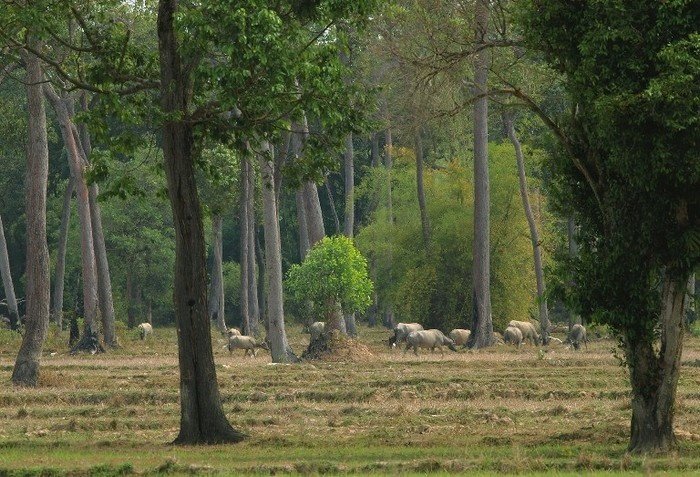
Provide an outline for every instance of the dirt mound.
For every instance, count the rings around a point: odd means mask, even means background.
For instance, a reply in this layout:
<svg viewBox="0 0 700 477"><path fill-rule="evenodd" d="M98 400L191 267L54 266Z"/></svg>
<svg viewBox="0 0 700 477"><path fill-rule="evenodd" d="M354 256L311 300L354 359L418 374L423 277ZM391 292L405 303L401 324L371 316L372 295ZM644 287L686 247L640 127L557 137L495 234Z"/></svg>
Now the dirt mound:
<svg viewBox="0 0 700 477"><path fill-rule="evenodd" d="M312 341L302 355L302 360L314 360L336 362L350 361L355 362L375 359L375 356L368 346L357 340L345 336L336 331L332 331L331 333L323 335L317 339Z"/></svg>

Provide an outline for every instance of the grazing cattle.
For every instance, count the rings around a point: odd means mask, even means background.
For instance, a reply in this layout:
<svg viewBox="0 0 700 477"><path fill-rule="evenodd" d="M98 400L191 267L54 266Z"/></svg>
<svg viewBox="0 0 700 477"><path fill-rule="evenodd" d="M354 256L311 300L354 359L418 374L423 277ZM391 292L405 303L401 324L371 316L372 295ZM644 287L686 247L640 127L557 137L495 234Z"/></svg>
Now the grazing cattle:
<svg viewBox="0 0 700 477"><path fill-rule="evenodd" d="M571 344L576 351L580 348L580 344L583 342L587 350L587 334L586 329L583 325L579 324L574 324L567 338L567 342Z"/></svg>
<svg viewBox="0 0 700 477"><path fill-rule="evenodd" d="M236 328L231 328L227 330L226 333L229 338L233 336L241 336L242 334L240 330Z"/></svg>
<svg viewBox="0 0 700 477"><path fill-rule="evenodd" d="M318 340L322 336L325 331L325 322L318 321L309 326L309 332L311 336L311 342Z"/></svg>
<svg viewBox="0 0 700 477"><path fill-rule="evenodd" d="M140 323L137 328L139 332L141 340L145 340L146 337L153 334L153 329L151 324L147 323Z"/></svg>
<svg viewBox="0 0 700 477"><path fill-rule="evenodd" d="M228 349L231 355L234 349L241 349L245 350L244 356L248 356L249 351L254 358L256 355L256 348L261 348L267 350L269 350L267 343L263 341L264 342L258 343L253 337L240 335L234 335L229 338Z"/></svg>
<svg viewBox="0 0 700 477"><path fill-rule="evenodd" d="M503 337L505 344L512 344L519 348L523 341L523 337L522 333L520 329L513 326L508 326L504 332Z"/></svg>
<svg viewBox="0 0 700 477"><path fill-rule="evenodd" d="M471 333L471 331L466 329L454 329L449 333L449 337L454 341L455 346L466 346Z"/></svg>
<svg viewBox="0 0 700 477"><path fill-rule="evenodd" d="M493 332L493 340L494 344L501 345L505 344L504 343L504 338L502 334L498 332Z"/></svg>
<svg viewBox="0 0 700 477"><path fill-rule="evenodd" d="M527 322L513 320L508 323L508 327L513 327L517 328L521 331L522 335L523 342L528 341L532 344L536 345L540 344L540 337L536 330L535 326L531 323Z"/></svg>
<svg viewBox="0 0 700 477"><path fill-rule="evenodd" d="M397 346L403 342L405 342L409 334L414 331L420 331L424 330L423 326L417 323L398 323L393 331L394 335L389 340L389 345L392 349Z"/></svg>
<svg viewBox="0 0 700 477"><path fill-rule="evenodd" d="M440 330L434 329L413 331L406 337L406 347L404 351L404 355L410 348L413 348L414 354L418 356L418 348L422 348L431 349L433 352L437 347L443 355L444 353L442 346L446 346L453 351L457 351L454 341L443 334Z"/></svg>

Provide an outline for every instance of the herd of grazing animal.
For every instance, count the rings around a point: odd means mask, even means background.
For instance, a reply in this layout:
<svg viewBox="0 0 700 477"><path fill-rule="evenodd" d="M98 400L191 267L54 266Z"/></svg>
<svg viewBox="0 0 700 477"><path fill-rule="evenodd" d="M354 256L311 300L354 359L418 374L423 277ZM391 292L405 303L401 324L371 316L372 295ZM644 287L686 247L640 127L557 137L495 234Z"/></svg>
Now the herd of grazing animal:
<svg viewBox="0 0 700 477"><path fill-rule="evenodd" d="M388 343L391 349L405 344L404 355L412 348L414 354L418 356L418 349L430 349L432 353L437 349L444 355L443 346L456 352L458 345L466 349L472 331L465 329L453 329L448 336L438 329L430 329L426 330L418 323L398 323L393 330L393 335L389 338ZM522 344L529 343L535 346L541 344L541 338L533 324L528 322L511 320L502 335L494 331L494 343L499 344L513 345L519 348ZM229 328L225 333L227 340L226 347L231 355L235 349L244 350L244 356L251 356L255 358L257 349L269 350L268 343L249 336L242 335L241 331L236 328ZM573 349L579 350L582 343L587 348L587 337L586 328L580 324L574 324L564 341L555 337L550 337L550 344L570 345ZM311 342L321 337L325 331L325 322L317 321L308 326ZM148 323L142 323L137 327L141 341L153 335L153 326Z"/></svg>

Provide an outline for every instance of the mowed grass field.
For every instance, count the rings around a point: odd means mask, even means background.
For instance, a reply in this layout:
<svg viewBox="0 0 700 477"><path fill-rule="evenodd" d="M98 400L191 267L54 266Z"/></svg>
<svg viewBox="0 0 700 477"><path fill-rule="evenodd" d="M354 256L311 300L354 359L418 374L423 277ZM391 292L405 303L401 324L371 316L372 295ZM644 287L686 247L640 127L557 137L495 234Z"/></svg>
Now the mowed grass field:
<svg viewBox="0 0 700 477"><path fill-rule="evenodd" d="M176 336L173 328L155 330L155 338L138 342L135 332L121 331L122 348L102 355L68 356L64 336L52 329L43 360L41 386L36 389L13 388L9 379L20 338L3 330L0 337L0 475L115 475L146 474L201 475L354 473L358 474L495 473L647 473L700 474L700 338L686 338L676 421L681 451L665 457L636 457L625 454L630 416L628 375L612 354L613 341L591 342L588 351L575 352L556 345L544 351L529 345L518 350L503 346L478 352L412 355L389 351L382 342L390 335L386 329L361 328L360 339L373 353L353 362L309 362L296 365L270 365L270 354L261 351L256 358L242 358L242 350L230 357L223 339L214 335L215 359L224 408L232 424L251 436L238 445L183 447L169 445L178 433L179 414ZM309 338L292 326L289 339L299 354Z"/></svg>

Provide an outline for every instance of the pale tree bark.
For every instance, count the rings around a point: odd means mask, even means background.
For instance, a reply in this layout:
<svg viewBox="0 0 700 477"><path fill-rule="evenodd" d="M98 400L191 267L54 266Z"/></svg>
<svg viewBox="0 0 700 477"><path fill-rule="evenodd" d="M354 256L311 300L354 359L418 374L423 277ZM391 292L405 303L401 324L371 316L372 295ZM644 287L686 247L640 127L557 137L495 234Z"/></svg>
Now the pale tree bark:
<svg viewBox="0 0 700 477"><path fill-rule="evenodd" d="M469 347L474 348L489 347L493 342L493 329L491 313L490 281L490 204L488 160L488 123L487 80L489 63L487 49L481 49L474 57L474 94L477 98L474 103L474 214L473 267L473 315ZM485 0L477 0L475 10L475 46L483 46L486 40L489 12L489 2Z"/></svg>
<svg viewBox="0 0 700 477"><path fill-rule="evenodd" d="M299 230L299 247L300 259L303 261L309 251L310 247L308 232L308 227L306 219L306 215L303 190L301 188L296 191L296 203L297 219Z"/></svg>
<svg viewBox="0 0 700 477"><path fill-rule="evenodd" d="M73 177L71 177L66 187L64 194L62 212L57 251L56 268L53 301L53 318L59 329L62 329L64 295L66 255L69 223L70 225L71 205L72 197L75 189Z"/></svg>
<svg viewBox="0 0 700 477"><path fill-rule="evenodd" d="M354 196L354 174L355 170L354 163L354 158L353 135L349 133L346 139L346 148L344 154L344 175L345 197L344 225L343 230L346 237L354 238L355 209ZM357 336L356 313L346 313L344 317L347 333L353 337Z"/></svg>
<svg viewBox="0 0 700 477"><path fill-rule="evenodd" d="M298 359L291 350L287 340L284 319L281 246L279 224L274 185L274 163L270 157L269 145L265 144L259 158L262 181L263 209L265 244L265 265L268 285L267 297L268 337L273 362L284 363L297 361Z"/></svg>
<svg viewBox="0 0 700 477"><path fill-rule="evenodd" d="M332 216L334 220L335 229L335 233L338 234L340 233L340 223L339 218L335 204L334 196L330 182L327 175L324 180L324 187L326 191L328 201Z"/></svg>
<svg viewBox="0 0 700 477"><path fill-rule="evenodd" d="M225 310L223 268L223 217L219 214L212 216L212 227L213 266L212 275L215 279L212 280L212 290L211 295L213 298L213 307L210 303L209 310L210 319L214 319L217 329L222 333L226 333L227 327L225 321Z"/></svg>
<svg viewBox="0 0 700 477"><path fill-rule="evenodd" d="M638 333L629 333L624 337L632 387L632 415L629 451L635 453L666 452L676 447L676 440L673 429L677 388L680 372L684 325L683 326L686 283L687 279L676 277L666 270L663 280L660 316L660 347L654 345L653 338L640 338Z"/></svg>
<svg viewBox="0 0 700 477"><path fill-rule="evenodd" d="M96 339L98 335L98 282L89 195L89 190L85 177L85 163L79 149L79 146L73 133L73 125L70 115L68 102L64 98L60 98L51 85L46 82L43 87L44 93L51 103L56 114L65 146L68 153L71 174L75 182L78 211L81 233L81 256L83 283L84 322L85 332L82 338L87 340Z"/></svg>
<svg viewBox="0 0 700 477"><path fill-rule="evenodd" d="M196 182L193 152L194 139L191 122L187 121L191 96L191 70L183 65L176 36L175 20L178 0L159 0L157 21L159 44L161 108L166 119L162 128L162 143L169 197L172 209L176 241L174 307L178 331L178 357L180 373L180 431L175 444L209 444L240 441L246 436L232 427L226 418L221 402L212 348L210 321L207 315L206 255L202 215Z"/></svg>
<svg viewBox="0 0 700 477"><path fill-rule="evenodd" d="M385 165L387 172L387 205L390 234L389 241L392 241L394 218L393 213L392 174L393 160L392 156L393 152L393 139L390 125L385 132ZM394 329L395 323L393 305L388 299L385 306L383 323L387 328ZM388 256L389 279L393 283L393 253L390 245ZM386 118L389 123L388 113L385 111Z"/></svg>
<svg viewBox="0 0 700 477"><path fill-rule="evenodd" d="M4 232L4 226L0 216L0 271L8 309L10 324L13 329L18 328L20 321L18 309L18 305L15 293L12 277L6 240Z"/></svg>
<svg viewBox="0 0 700 477"><path fill-rule="evenodd" d="M48 147L46 117L42 89L43 75L40 59L23 51L26 74L26 88L28 108L28 133L27 156L26 197L27 254L26 275L26 308L25 331L15 363L11 380L16 385L34 386L38 384L41 353L48 329L50 305L49 260L46 232L46 203L48 172Z"/></svg>
<svg viewBox="0 0 700 477"><path fill-rule="evenodd" d="M264 326L267 335L269 328L269 322L267 314L267 299L265 274L266 267L265 263L264 250L260 242L260 233L254 233L255 245L255 257L257 261L257 267L258 271L257 278L258 302L258 307L262 322Z"/></svg>
<svg viewBox="0 0 700 477"><path fill-rule="evenodd" d="M115 316L110 271L101 216L101 209L98 201L99 191L99 186L94 183L89 186L89 199L96 269L98 293L98 304L101 317L103 337L105 344L111 347L118 347L118 342L115 329ZM86 125L81 123L78 127L78 134L76 141L84 161L87 165L92 151L90 136ZM83 109L87 111L86 97L84 93L81 97Z"/></svg>
<svg viewBox="0 0 700 477"><path fill-rule="evenodd" d="M429 251L431 239L431 231L429 218L427 210L424 187L423 168L424 170L424 154L421 128L417 128L414 132L414 142L416 161L416 174L417 196L420 214L422 231L425 251Z"/></svg>
<svg viewBox="0 0 700 477"><path fill-rule="evenodd" d="M576 227L573 216L567 219L567 232L568 248L569 258L574 259L578 254L578 244L576 238ZM570 332L574 324L580 324L581 322L580 316L576 315L571 308L567 309L568 317L568 327ZM573 286L573 282L568 285Z"/></svg>
<svg viewBox="0 0 700 477"><path fill-rule="evenodd" d="M545 286L542 262L540 240L534 215L530 204L523 156L521 144L516 135L511 115L505 114L503 118L507 134L514 147L519 178L519 185L521 198L525 214L529 225L531 241L533 249L533 253L539 311L539 316L542 340L545 345L549 343L549 332L550 324L548 313L547 301L545 295Z"/></svg>
<svg viewBox="0 0 700 477"><path fill-rule="evenodd" d="M251 334L253 336L258 336L259 332L260 316L256 263L256 241L255 232L256 228L255 211L255 170L252 164L249 164L247 180L248 180L250 197L247 209L248 219L248 231L247 235L248 247L248 258L247 263L249 280L248 285L249 310Z"/></svg>
<svg viewBox="0 0 700 477"><path fill-rule="evenodd" d="M249 238L249 230L250 226L249 221L250 216L248 210L251 201L249 188L248 171L250 167L250 163L247 157L242 157L241 162L240 181L241 189L239 215L240 235L240 274L241 278L240 299L241 322L244 334L250 335L250 325L251 321L250 312L250 295L249 290L250 282L248 261L250 257L249 250L250 243Z"/></svg>

